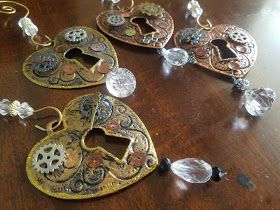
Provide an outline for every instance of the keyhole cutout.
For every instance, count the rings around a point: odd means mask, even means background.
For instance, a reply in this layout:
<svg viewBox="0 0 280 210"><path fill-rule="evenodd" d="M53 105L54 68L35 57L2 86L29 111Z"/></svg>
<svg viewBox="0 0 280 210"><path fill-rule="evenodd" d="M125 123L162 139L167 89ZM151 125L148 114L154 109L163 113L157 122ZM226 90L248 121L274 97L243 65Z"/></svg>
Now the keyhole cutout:
<svg viewBox="0 0 280 210"><path fill-rule="evenodd" d="M132 21L133 23L138 25L140 29L142 34L148 34L153 32L157 32L156 31L153 27L148 24L147 25L147 20L144 18L136 18L132 19Z"/></svg>
<svg viewBox="0 0 280 210"><path fill-rule="evenodd" d="M80 49L76 48L74 48L70 50L65 54L65 58L70 59L74 59L78 61L80 63L85 67L88 69L92 68L100 59L93 56L88 55L83 53Z"/></svg>
<svg viewBox="0 0 280 210"><path fill-rule="evenodd" d="M84 141L86 146L90 148L93 148L98 146L103 148L115 156L120 159L122 159L127 149L130 142L130 140L129 139L111 136L107 136L102 129L94 128L88 133Z"/></svg>
<svg viewBox="0 0 280 210"><path fill-rule="evenodd" d="M212 40L211 43L218 48L221 58L222 59L224 60L237 58L236 54L227 46L227 41L226 41L222 39L214 39L216 40Z"/></svg>

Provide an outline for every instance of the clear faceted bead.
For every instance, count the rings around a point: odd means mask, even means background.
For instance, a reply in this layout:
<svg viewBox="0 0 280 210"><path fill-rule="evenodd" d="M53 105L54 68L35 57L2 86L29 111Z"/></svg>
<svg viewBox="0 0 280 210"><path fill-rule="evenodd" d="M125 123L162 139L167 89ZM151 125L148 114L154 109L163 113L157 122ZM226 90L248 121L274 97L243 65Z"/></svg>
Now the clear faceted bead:
<svg viewBox="0 0 280 210"><path fill-rule="evenodd" d="M179 48L172 48L167 50L163 48L161 53L167 61L171 64L175 66L181 66L186 64L187 62L188 64L189 56L186 50Z"/></svg>
<svg viewBox="0 0 280 210"><path fill-rule="evenodd" d="M29 26L25 28L24 31L26 35L31 36L31 37L36 35L38 33L38 29L36 25L32 24L31 25L27 25Z"/></svg>
<svg viewBox="0 0 280 210"><path fill-rule="evenodd" d="M0 114L4 116L8 114L9 113L9 109L11 102L7 99L2 99L4 100L0 101Z"/></svg>
<svg viewBox="0 0 280 210"><path fill-rule="evenodd" d="M268 88L253 88L255 89L250 89L246 90L244 94L245 98L245 107L249 114L253 116L259 116L263 115L266 111L270 110L275 99L276 98L276 94L272 89Z"/></svg>
<svg viewBox="0 0 280 210"><path fill-rule="evenodd" d="M112 70L107 76L106 82L106 86L109 92L113 95L117 97L122 98L126 97L132 94L134 91L136 87L136 79L133 73L132 72L125 68L113 68Z"/></svg>
<svg viewBox="0 0 280 210"><path fill-rule="evenodd" d="M24 26L25 26L32 23L31 19L27 17L22 17L24 18L21 18L18 22L19 27L24 28Z"/></svg>
<svg viewBox="0 0 280 210"><path fill-rule="evenodd" d="M187 158L185 159L177 160L171 164L171 170L178 176L188 182L193 183L205 183L210 180L210 179L212 175L212 168L209 164L202 160L194 158Z"/></svg>
<svg viewBox="0 0 280 210"><path fill-rule="evenodd" d="M18 24L22 29L26 35L31 36L31 37L36 35L38 33L38 29L36 25L32 22L30 18L26 17L22 18L18 21Z"/></svg>
<svg viewBox="0 0 280 210"><path fill-rule="evenodd" d="M32 115L33 115L34 111L34 110L28 103L24 102L20 105L20 106L18 110L18 116L23 119L28 117Z"/></svg>
<svg viewBox="0 0 280 210"><path fill-rule="evenodd" d="M203 11L203 9L199 7L195 7L197 8L193 8L191 11L191 14L193 18L197 18L202 15Z"/></svg>
<svg viewBox="0 0 280 210"><path fill-rule="evenodd" d="M190 0L192 1L189 1L187 5L187 9L190 10L194 7L200 7L199 3L195 0Z"/></svg>

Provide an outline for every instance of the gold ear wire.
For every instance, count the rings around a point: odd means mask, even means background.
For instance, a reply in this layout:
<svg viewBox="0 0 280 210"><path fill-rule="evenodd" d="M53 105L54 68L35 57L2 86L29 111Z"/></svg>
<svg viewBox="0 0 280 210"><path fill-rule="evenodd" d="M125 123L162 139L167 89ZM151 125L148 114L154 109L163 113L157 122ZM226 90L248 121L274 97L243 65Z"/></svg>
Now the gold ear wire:
<svg viewBox="0 0 280 210"><path fill-rule="evenodd" d="M212 24L208 19L206 20L207 24L205 24L205 25L201 23L200 19L201 15L199 16L198 16L196 20L198 25L202 28L206 30L210 30L211 29L213 25Z"/></svg>
<svg viewBox="0 0 280 210"><path fill-rule="evenodd" d="M45 39L46 37L47 41L42 43L36 41L35 38L36 34L35 36L32 36L31 39L32 43L36 45L38 50L38 46L45 47L52 45L53 41L49 36L45 35Z"/></svg>
<svg viewBox="0 0 280 210"><path fill-rule="evenodd" d="M42 131L50 132L50 131L54 130L59 127L62 122L62 115L61 111L57 108L52 106L49 106L45 107L35 110L34 113L42 111L47 109L51 109L57 112L59 117L58 118L57 124L53 127L52 126L52 122L48 127L47 129L43 128L38 125L35 125L36 128Z"/></svg>
<svg viewBox="0 0 280 210"><path fill-rule="evenodd" d="M132 8L134 5L134 0L130 0L131 3L129 7L123 8L122 8L119 6L117 6L117 10L118 9L122 11L126 11L132 9Z"/></svg>
<svg viewBox="0 0 280 210"><path fill-rule="evenodd" d="M0 9L0 13L9 14L13 14L17 12L17 11L14 7L7 5L3 5L5 6L1 6ZM6 3L11 4L9 3L13 4L23 7L26 11L26 13L24 17L27 17L29 15L29 11L28 7L23 4L13 1L0 1L0 3Z"/></svg>

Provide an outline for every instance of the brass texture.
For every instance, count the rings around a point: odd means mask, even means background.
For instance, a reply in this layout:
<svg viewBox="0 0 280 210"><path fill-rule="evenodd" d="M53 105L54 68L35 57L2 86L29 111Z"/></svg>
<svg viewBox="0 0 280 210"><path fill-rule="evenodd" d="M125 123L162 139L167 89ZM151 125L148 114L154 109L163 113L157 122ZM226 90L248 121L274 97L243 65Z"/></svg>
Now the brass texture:
<svg viewBox="0 0 280 210"><path fill-rule="evenodd" d="M33 147L28 156L26 164L27 175L32 184L41 191L53 197L64 199L82 199L96 197L115 192L132 184L138 181L149 173L154 170L158 162L155 150L151 139L146 128L137 115L127 106L118 100L108 96L98 93L79 97L71 101L66 107L63 113L63 119L64 129L50 134ZM89 131L95 128L102 129L106 135L128 139L131 141L123 157L120 159L114 156L101 147L90 148L86 146L84 140ZM42 146L53 144L61 148L65 151L65 160L62 166L50 173L39 173L32 164L33 156Z"/></svg>
<svg viewBox="0 0 280 210"><path fill-rule="evenodd" d="M171 37L173 33L174 29L174 24L171 15L158 5L150 3L150 7L147 7L147 3L133 7L128 11L116 10L112 10L106 11L102 13L96 17L97 25L101 31L110 36L120 41L130 44L143 47L150 48L163 48L167 43ZM125 23L119 26L113 26L108 23L107 20L111 15L117 15L121 16L125 18ZM151 32L143 32L138 24L132 21L137 18L140 19L145 20L144 24L148 25L148 27L154 30ZM131 35L127 35L126 30L132 30L137 33ZM146 8L146 12L143 8Z"/></svg>
<svg viewBox="0 0 280 210"><path fill-rule="evenodd" d="M233 25L223 24L212 27L210 30L197 29L196 33L203 33L202 38L196 42L187 42L187 43L183 41L185 37L182 37L182 31L177 32L174 37L174 40L176 47L184 48L191 54L194 56L196 64L210 70L227 76L239 78L243 77L249 72L255 61L257 56L257 45L253 37L249 33L242 29ZM235 32L233 31L242 32L246 41L245 43L235 41L230 38L229 34ZM219 49L220 48L212 44L216 40L223 40L226 45ZM221 54L226 51L231 54L235 54L235 57L229 58L222 58Z"/></svg>
<svg viewBox="0 0 280 210"><path fill-rule="evenodd" d="M49 47L45 47L31 54L25 61L23 65L23 73L28 79L37 84L49 88L59 88L63 89L80 88L101 84L105 82L106 76L109 71L105 73L98 71L102 66L106 65L110 68L117 67L118 65L117 55L112 45L106 37L97 31L87 27L79 26L68 28L60 32L54 40L54 44ZM79 61L75 59L70 59L65 57L66 53L73 49L79 49L82 53L95 59L99 59L98 62L89 68L84 65ZM85 30L87 34L87 38L86 38L80 42L70 42L65 39L65 33L72 29L81 29ZM51 69L42 69L40 72L40 65L38 66L39 70L35 71L33 66L35 62L37 66L42 61L43 67L47 64L51 66ZM38 57L46 55L50 55L49 57L45 58L41 61L38 61ZM100 45L102 48L97 49L90 46ZM51 58L55 59L53 61L47 60ZM46 63L48 62L54 62L52 63Z"/></svg>

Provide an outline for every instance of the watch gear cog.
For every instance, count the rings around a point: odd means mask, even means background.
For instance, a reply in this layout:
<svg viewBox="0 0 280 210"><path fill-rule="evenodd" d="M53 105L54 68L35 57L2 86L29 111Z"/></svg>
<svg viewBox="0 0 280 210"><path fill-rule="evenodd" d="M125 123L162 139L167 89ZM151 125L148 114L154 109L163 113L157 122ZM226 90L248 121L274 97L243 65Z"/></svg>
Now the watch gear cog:
<svg viewBox="0 0 280 210"><path fill-rule="evenodd" d="M229 31L228 34L230 39L238 43L243 44L247 43L249 40L249 38L245 32L239 29L233 29Z"/></svg>
<svg viewBox="0 0 280 210"><path fill-rule="evenodd" d="M73 43L79 43L86 39L88 37L87 33L84 29L78 28L76 29L71 29L65 33L65 39L70 42Z"/></svg>
<svg viewBox="0 0 280 210"><path fill-rule="evenodd" d="M107 19L107 21L110 25L115 26L120 26L124 24L125 22L125 18L123 16L117 15L110 15Z"/></svg>
<svg viewBox="0 0 280 210"><path fill-rule="evenodd" d="M56 54L47 52L43 52L45 53L40 53L35 56L31 65L31 68L34 72L36 74L39 76L47 76L49 75L57 68L58 64L58 60Z"/></svg>
<svg viewBox="0 0 280 210"><path fill-rule="evenodd" d="M62 165L65 160L65 152L62 146L60 145L50 143L41 147L37 150L33 156L32 161L32 163L33 167L38 171L36 172L45 173L49 174L48 173L52 172L56 169L57 169Z"/></svg>

